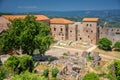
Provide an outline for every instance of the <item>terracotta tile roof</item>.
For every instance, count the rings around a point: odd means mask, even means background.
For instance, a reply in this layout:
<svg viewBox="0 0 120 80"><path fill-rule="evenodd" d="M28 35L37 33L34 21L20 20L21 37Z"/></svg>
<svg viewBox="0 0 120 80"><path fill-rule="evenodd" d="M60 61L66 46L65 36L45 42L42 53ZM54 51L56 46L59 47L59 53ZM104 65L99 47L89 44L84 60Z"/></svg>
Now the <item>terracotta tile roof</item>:
<svg viewBox="0 0 120 80"><path fill-rule="evenodd" d="M57 24L72 24L74 22L63 18L54 18L50 20L50 23Z"/></svg>
<svg viewBox="0 0 120 80"><path fill-rule="evenodd" d="M50 19L46 16L42 15L34 15L37 17L36 20L48 20Z"/></svg>
<svg viewBox="0 0 120 80"><path fill-rule="evenodd" d="M99 21L99 18L83 18L83 20L81 21L86 22L95 22Z"/></svg>
<svg viewBox="0 0 120 80"><path fill-rule="evenodd" d="M3 15L4 18L14 20L12 19L19 18L23 18L21 19L25 18L26 15ZM36 20L48 20L50 19L46 16L42 15L33 15L37 17Z"/></svg>
<svg viewBox="0 0 120 80"><path fill-rule="evenodd" d="M25 15L3 15L4 18L12 20L16 18L23 18L21 19L25 18Z"/></svg>

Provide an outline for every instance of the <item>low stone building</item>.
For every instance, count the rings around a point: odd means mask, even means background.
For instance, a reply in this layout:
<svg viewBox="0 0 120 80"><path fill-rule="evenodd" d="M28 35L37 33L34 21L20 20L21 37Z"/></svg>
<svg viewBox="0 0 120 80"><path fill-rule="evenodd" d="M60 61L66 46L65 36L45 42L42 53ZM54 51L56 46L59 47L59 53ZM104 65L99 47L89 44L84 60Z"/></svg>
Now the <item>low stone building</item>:
<svg viewBox="0 0 120 80"><path fill-rule="evenodd" d="M69 20L67 20L63 18L54 18L50 20L50 27L51 33L54 38L58 40L67 40L68 38L68 32L69 28L68 30L70 24L73 24L73 22Z"/></svg>

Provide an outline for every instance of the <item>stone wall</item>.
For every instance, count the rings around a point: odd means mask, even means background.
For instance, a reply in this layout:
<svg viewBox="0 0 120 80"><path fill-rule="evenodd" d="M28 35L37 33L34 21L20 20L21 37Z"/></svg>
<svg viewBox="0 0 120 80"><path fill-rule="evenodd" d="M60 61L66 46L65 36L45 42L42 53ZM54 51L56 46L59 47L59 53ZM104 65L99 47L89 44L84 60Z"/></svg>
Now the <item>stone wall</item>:
<svg viewBox="0 0 120 80"><path fill-rule="evenodd" d="M68 25L66 24L50 24L50 28L52 36L56 39L59 40L67 40L68 38Z"/></svg>
<svg viewBox="0 0 120 80"><path fill-rule="evenodd" d="M102 37L103 37L107 38L113 42L113 44L118 41L120 41L120 28L110 28L105 26L104 28L103 26L103 31L102 29L103 33Z"/></svg>
<svg viewBox="0 0 120 80"><path fill-rule="evenodd" d="M55 39L62 40L67 40L78 41L76 40L86 41L90 43L96 44L97 41L99 37L99 27L98 22L75 22L74 24L70 24L66 25L62 24L50 24L51 32Z"/></svg>

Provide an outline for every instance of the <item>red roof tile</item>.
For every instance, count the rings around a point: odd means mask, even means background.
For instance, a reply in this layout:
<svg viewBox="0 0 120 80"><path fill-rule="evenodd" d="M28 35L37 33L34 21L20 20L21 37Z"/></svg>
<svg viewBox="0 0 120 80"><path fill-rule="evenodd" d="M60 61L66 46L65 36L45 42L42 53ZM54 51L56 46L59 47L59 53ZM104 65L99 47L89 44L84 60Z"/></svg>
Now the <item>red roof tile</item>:
<svg viewBox="0 0 120 80"><path fill-rule="evenodd" d="M3 15L4 18L12 20L16 18L22 18L22 19L26 17L26 15ZM50 19L46 16L42 15L33 15L37 17L36 20L41 20L39 21L44 20L48 20Z"/></svg>
<svg viewBox="0 0 120 80"><path fill-rule="evenodd" d="M54 18L50 20L50 23L55 24L72 24L74 22L63 18Z"/></svg>
<svg viewBox="0 0 120 80"><path fill-rule="evenodd" d="M83 20L81 21L86 22L95 22L99 21L99 18L83 18Z"/></svg>

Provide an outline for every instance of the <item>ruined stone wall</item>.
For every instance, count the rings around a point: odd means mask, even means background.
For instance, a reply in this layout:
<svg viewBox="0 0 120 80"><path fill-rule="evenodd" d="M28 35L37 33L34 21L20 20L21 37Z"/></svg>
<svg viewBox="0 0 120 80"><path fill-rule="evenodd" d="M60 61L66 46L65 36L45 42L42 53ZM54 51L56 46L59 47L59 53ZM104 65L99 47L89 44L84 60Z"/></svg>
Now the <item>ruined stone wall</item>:
<svg viewBox="0 0 120 80"><path fill-rule="evenodd" d="M107 38L113 42L113 44L118 41L120 41L120 28L114 28L104 27L103 30L103 36L101 36Z"/></svg>

